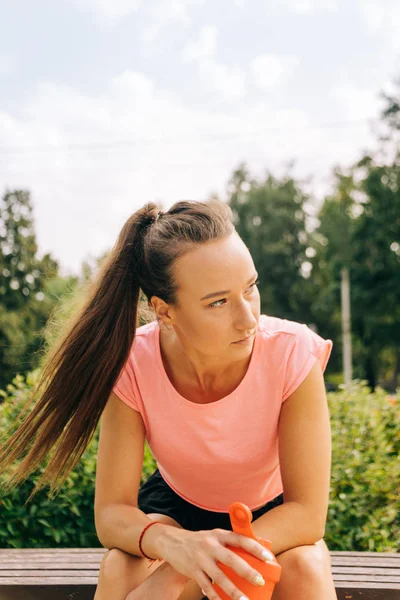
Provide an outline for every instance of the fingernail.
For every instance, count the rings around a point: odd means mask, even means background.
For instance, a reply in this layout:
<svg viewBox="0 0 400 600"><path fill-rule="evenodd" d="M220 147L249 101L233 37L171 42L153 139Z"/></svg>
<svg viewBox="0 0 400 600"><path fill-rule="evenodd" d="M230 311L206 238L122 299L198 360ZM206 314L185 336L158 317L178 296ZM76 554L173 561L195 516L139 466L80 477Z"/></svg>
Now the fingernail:
<svg viewBox="0 0 400 600"><path fill-rule="evenodd" d="M248 600L250 599L246 596L242 595L243 596L240 596L239 600Z"/></svg>
<svg viewBox="0 0 400 600"><path fill-rule="evenodd" d="M256 575L253 580L254 584L260 586L265 585L265 582L262 576L260 575Z"/></svg>
<svg viewBox="0 0 400 600"><path fill-rule="evenodd" d="M263 550L262 552L262 556L264 560L268 562L272 562L273 560L272 554L266 550Z"/></svg>

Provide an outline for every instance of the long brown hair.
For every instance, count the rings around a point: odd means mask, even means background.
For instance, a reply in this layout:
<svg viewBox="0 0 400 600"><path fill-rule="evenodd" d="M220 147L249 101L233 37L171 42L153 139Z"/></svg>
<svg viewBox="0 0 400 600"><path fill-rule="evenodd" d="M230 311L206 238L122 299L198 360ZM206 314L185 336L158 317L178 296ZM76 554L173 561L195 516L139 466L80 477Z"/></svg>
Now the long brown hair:
<svg viewBox="0 0 400 600"><path fill-rule="evenodd" d="M164 214L155 203L148 203L129 217L123 226L114 246L99 268L98 273L90 284L82 305L70 317L62 333L47 351L43 361L39 380L19 416L21 423L13 434L0 448L0 462L3 474L32 446L4 485L5 491L13 488L35 470L52 449L52 456L28 500L42 487L49 482L52 495L60 488L81 457L93 437L103 410L114 385L128 357L141 316L141 290L147 301L147 316L152 296L157 296L170 305L178 306L178 288L173 276L173 262L196 245L223 238L234 232L233 213L228 205L213 198L205 202L187 201L177 202ZM28 407L36 400L31 411ZM22 420L27 410L28 417Z"/></svg>

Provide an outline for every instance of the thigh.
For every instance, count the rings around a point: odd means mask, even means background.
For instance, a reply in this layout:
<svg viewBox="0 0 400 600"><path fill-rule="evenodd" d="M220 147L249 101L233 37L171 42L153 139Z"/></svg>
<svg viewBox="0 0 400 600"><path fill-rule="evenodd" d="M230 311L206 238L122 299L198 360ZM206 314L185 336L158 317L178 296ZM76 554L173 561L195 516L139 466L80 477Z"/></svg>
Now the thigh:
<svg viewBox="0 0 400 600"><path fill-rule="evenodd" d="M298 546L285 551L275 556L279 562L281 560L285 560L289 555L293 560L298 558L298 562L313 559L322 564L325 563L331 565L330 553L324 539L319 539L316 543L307 545Z"/></svg>
<svg viewBox="0 0 400 600"><path fill-rule="evenodd" d="M118 548L111 548L104 554L100 568L99 579L99 584L105 583L108 585L113 581L118 582L118 589L119 593L123 592L127 595L147 579L165 560L160 560L152 561L143 557L133 555ZM150 518L172 526L181 527L175 520L165 515L153 513L148 515ZM123 586L123 591L120 586Z"/></svg>
<svg viewBox="0 0 400 600"><path fill-rule="evenodd" d="M332 577L331 570L331 559L329 550L324 540L322 539L313 544L299 546L295 547L276 555L276 559L282 568L282 574L285 573L286 577L291 575L296 577L303 576L316 576L321 575L326 578Z"/></svg>
<svg viewBox="0 0 400 600"><path fill-rule="evenodd" d="M313 544L294 547L275 556L282 568L281 579L276 585L272 596L272 600L282 600L287 598L291 598L292 591L296 588L296 598L308 598L312 589L315 597L330 599L336 598L335 586L332 573L330 554L325 541L322 539Z"/></svg>

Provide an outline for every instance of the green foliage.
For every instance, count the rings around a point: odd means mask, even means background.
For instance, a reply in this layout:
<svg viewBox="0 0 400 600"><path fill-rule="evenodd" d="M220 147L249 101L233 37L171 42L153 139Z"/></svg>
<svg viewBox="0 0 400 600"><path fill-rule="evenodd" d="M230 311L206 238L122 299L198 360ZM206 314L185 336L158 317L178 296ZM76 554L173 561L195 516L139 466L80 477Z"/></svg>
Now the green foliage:
<svg viewBox="0 0 400 600"><path fill-rule="evenodd" d="M342 389L338 392L328 394L332 433L332 470L330 499L325 539L329 548L333 550L374 551L397 551L400 546L400 432L398 424L400 420L400 394L391 397L381 388L377 387L374 394L370 392L364 380L353 383L350 389Z"/></svg>
<svg viewBox="0 0 400 600"><path fill-rule="evenodd" d="M0 487L0 547L28 548L33 547L101 547L96 534L94 522L94 493L99 427L83 456L70 475L55 499L51 499L47 490L43 487L29 503L25 503L44 470L44 466L40 467L19 486L6 494ZM28 374L26 381L20 374L7 387L7 391L0 391L0 395L5 401L0 405L1 441L4 442L6 431L8 436L15 431L21 410L38 375L38 371ZM146 445L142 482L155 470L155 461ZM5 479L5 475L0 473L0 482Z"/></svg>
<svg viewBox="0 0 400 600"><path fill-rule="evenodd" d="M370 393L364 381L355 382L351 389L328 393L332 433L332 471L329 510L325 538L330 550L377 551L396 551L400 544L400 497L398 492L400 485L400 397L389 396L379 387L375 393ZM43 471L43 466L27 478L24 483L7 494L0 492L0 547L100 547L94 525L94 491L99 428L84 454L55 499L50 499L45 489L39 491L29 504L25 502ZM0 432L3 438L13 432L17 426L18 415L37 376L36 372L28 375L26 381L20 375L1 394L5 401L0 407L0 421L4 429ZM146 444L142 478L143 483L155 469L155 462Z"/></svg>
<svg viewBox="0 0 400 600"><path fill-rule="evenodd" d="M343 172L337 168L334 173L334 190L332 195L326 198L318 215L319 225L312 235L312 245L314 257L310 259L312 266L312 278L317 290L312 302L312 312L318 323L325 323L324 330L325 336L335 340L334 348L339 360L338 365L334 360L333 367L342 366L340 337L342 325L341 318L342 268L348 269L350 284L352 351L355 366L353 377L367 380L372 390L384 377L391 389L395 389L399 371L400 357L396 359L400 334L400 287L399 282L400 244L400 159L382 166L369 156L364 156L355 166ZM391 365L392 372L388 374L387 365Z"/></svg>
<svg viewBox="0 0 400 600"><path fill-rule="evenodd" d="M313 284L302 271L302 267L307 261L306 251L309 237L306 227L307 214L304 207L307 197L299 182L287 175L279 179L268 173L264 178L256 179L250 176L245 165L240 165L233 173L228 184L228 202L233 212L236 229L250 251L260 277L261 308L263 313L304 322L312 322L311 299L315 291Z"/></svg>
<svg viewBox="0 0 400 600"><path fill-rule="evenodd" d="M45 254L42 258L38 258L33 216L29 192L21 190L6 193L0 200L0 388L9 383L16 374L30 371L37 367L40 359L40 349L42 342L41 332L50 314L55 302L49 289L51 280L57 276L58 265L49 254Z"/></svg>

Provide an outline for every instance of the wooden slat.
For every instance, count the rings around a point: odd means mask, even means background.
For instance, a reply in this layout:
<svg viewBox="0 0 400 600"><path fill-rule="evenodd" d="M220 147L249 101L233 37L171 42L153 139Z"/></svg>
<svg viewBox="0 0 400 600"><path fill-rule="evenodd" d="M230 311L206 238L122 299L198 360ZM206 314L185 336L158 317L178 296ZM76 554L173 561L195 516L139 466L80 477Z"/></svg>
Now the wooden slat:
<svg viewBox="0 0 400 600"><path fill-rule="evenodd" d="M9 554L12 555L16 555L20 553L23 555L31 554L38 555L51 555L49 556L68 554L101 555L108 550L103 547L98 548L16 548L0 548L0 556ZM353 560L360 558L364 559L367 558L380 559L393 558L400 561L400 553L388 552L360 552L338 551L330 551L331 558L343 558L348 557Z"/></svg>
<svg viewBox="0 0 400 600"><path fill-rule="evenodd" d="M348 566L346 567L341 567L335 566L337 567L332 567L332 571L336 574L362 573L367 572L372 572L377 575L395 575L400 576L400 570L392 568L387 568L357 567L352 568Z"/></svg>
<svg viewBox="0 0 400 600"><path fill-rule="evenodd" d="M369 556L373 557L378 556L400 557L400 554L396 552L380 552L360 551L330 551L331 556L346 556L344 555L353 556L361 556L361 557L365 556L369 557Z"/></svg>
<svg viewBox="0 0 400 600"><path fill-rule="evenodd" d="M383 575L379 576L374 573L365 572L361 574L359 573L349 573L345 575L337 574L333 574L335 581L344 581L349 582L349 581L381 583L385 582L398 584L400 587L400 575Z"/></svg>
<svg viewBox="0 0 400 600"><path fill-rule="evenodd" d="M63 585L67 586L74 585L97 585L98 581L98 574L94 575L77 576L75 577L71 576L67 578L61 577L52 577L48 579L44 579L41 577L5 577L0 579L0 589L4 586L16 585L20 586L43 585Z"/></svg>
<svg viewBox="0 0 400 600"><path fill-rule="evenodd" d="M36 586L40 585L53 586L57 585L66 586L70 585L74 586L97 585L99 569L102 556L108 550L104 548L54 548L30 549L0 549L0 586ZM360 590L361 597L378 598L385 597L379 595L379 590L400 590L400 553L349 552L337 551L330 552L332 564L332 571L336 589L341 590ZM376 590L377 596L365 596L361 590ZM351 599L354 592L349 592Z"/></svg>
<svg viewBox="0 0 400 600"><path fill-rule="evenodd" d="M80 560L76 557L72 557L67 560L62 559L59 557L55 557L54 560L49 557L33 557L29 559L29 561L19 558L8 558L2 559L0 556L0 571L4 568L4 564L10 566L15 564L15 568L19 568L24 569L24 568L41 567L48 564L50 569L54 565L68 565L77 564L81 566L84 565L100 565L101 559L96 557Z"/></svg>
<svg viewBox="0 0 400 600"><path fill-rule="evenodd" d="M394 559L388 558L390 559L374 559L370 557L363 559L359 557L353 561L350 556L340 559L331 558L332 566L348 566L355 567L357 566L386 567L400 568L400 560Z"/></svg>
<svg viewBox="0 0 400 600"><path fill-rule="evenodd" d="M77 577L86 575L91 576L98 575L100 569L96 568L86 569L70 569L67 568L63 569L58 569L50 570L40 569L19 571L21 570L11 570L4 572L0 578L0 582L3 582L5 578L10 576L14 578L19 577L23 577L27 579L33 577L42 577L45 582L54 577L62 577L66 578L71 577Z"/></svg>

